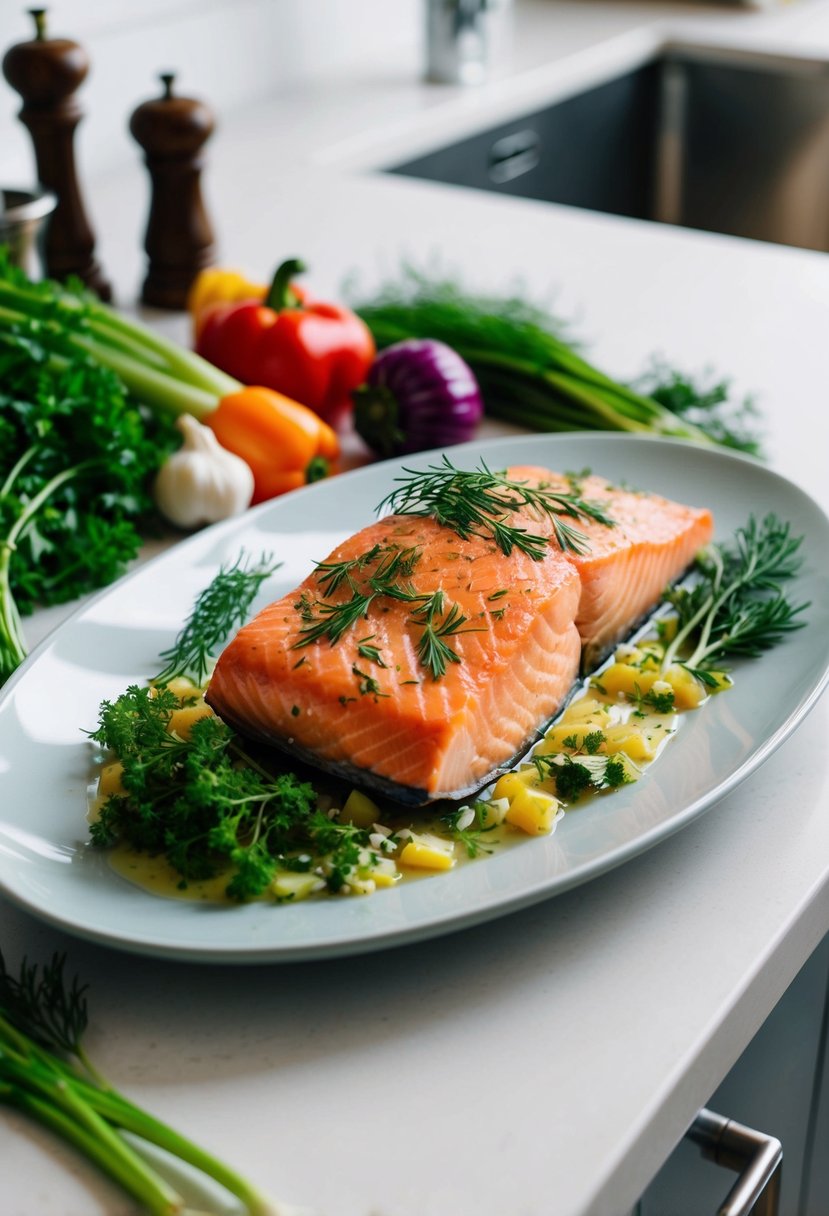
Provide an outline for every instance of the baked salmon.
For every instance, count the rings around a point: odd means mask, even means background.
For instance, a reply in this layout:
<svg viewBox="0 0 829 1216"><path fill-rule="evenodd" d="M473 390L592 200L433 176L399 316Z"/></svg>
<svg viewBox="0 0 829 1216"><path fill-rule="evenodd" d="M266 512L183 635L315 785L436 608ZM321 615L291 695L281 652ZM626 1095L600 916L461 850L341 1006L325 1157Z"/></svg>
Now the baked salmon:
<svg viewBox="0 0 829 1216"><path fill-rule="evenodd" d="M392 514L345 540L293 593L267 607L235 636L219 658L205 698L215 711L240 732L278 746L298 758L409 805L465 797L511 766L562 707L576 684L582 652L596 653L631 629L711 535L711 515L652 496L615 489L599 477L580 480L579 494L603 505L613 524L578 518L582 552L563 551L556 539L556 517L525 504L510 515L510 525L531 536L541 549L507 551L484 532L465 535L427 515ZM517 467L505 474L511 482L572 492L572 480L539 468Z"/></svg>
<svg viewBox="0 0 829 1216"><path fill-rule="evenodd" d="M666 588L690 566L696 554L713 538L713 520L709 510L685 506L654 494L619 488L596 475L576 479L579 496L601 505L614 524L611 529L589 519L579 521L578 528L585 538L585 553L568 553L581 578L581 594L576 621L583 647L582 668L586 673L595 669L617 642L628 636L660 601ZM573 489L574 479L554 475L542 469L528 467L510 470L517 479L541 482L564 491Z"/></svg>

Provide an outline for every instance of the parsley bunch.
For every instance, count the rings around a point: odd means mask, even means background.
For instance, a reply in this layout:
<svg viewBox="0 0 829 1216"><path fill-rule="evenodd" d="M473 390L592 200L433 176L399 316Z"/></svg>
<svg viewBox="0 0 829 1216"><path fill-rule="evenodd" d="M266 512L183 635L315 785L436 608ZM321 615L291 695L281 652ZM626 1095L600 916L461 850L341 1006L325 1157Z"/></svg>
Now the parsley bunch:
<svg viewBox="0 0 829 1216"><path fill-rule="evenodd" d="M139 526L152 515L148 486L149 477L173 445L170 424L150 418L128 401L123 385L113 373L76 352L62 356L42 343L38 323L22 322L0 332L0 685L27 655L20 619L36 605L63 603L115 580L137 552L140 544Z"/></svg>

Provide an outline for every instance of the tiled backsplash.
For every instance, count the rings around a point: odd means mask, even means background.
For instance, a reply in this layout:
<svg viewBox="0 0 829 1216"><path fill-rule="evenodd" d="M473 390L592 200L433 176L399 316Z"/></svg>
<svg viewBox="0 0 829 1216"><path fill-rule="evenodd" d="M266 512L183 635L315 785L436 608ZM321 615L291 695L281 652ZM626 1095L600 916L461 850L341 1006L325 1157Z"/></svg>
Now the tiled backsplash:
<svg viewBox="0 0 829 1216"><path fill-rule="evenodd" d="M77 135L77 153L83 175L95 174L141 154L127 133L127 117L135 105L158 90L157 75L162 70L177 70L182 92L202 97L219 113L246 103L278 94L280 87L354 65L378 61L379 55L420 38L421 0L107 0L59 0L49 8L49 33L72 38L85 45L93 66L79 97L86 115ZM21 99L0 78L0 184L24 186L35 176L28 135L16 118ZM0 0L0 55L10 44L30 37L33 26L23 0Z"/></svg>

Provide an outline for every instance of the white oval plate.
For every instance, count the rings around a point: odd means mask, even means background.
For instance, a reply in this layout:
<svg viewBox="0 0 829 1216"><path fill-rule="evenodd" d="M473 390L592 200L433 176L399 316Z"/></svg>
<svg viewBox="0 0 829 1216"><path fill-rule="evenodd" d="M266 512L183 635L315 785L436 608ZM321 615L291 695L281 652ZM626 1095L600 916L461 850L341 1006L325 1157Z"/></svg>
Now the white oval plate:
<svg viewBox="0 0 829 1216"><path fill-rule="evenodd" d="M255 554L265 550L284 563L263 591L262 603L289 592L341 538L366 525L403 465L422 467L434 458L428 454L379 464L283 497L190 538L105 591L46 639L0 694L0 890L31 913L77 935L140 954L215 962L289 961L362 952L434 936L519 909L603 874L685 826L749 775L793 730L816 701L829 676L829 521L817 505L796 486L749 459L678 443L614 434L503 438L453 448L452 460L469 469L483 456L491 468L529 462L564 471L590 468L612 480L713 509L718 538L727 538L751 515L773 511L804 535L804 569L793 588L797 600L810 602L808 625L758 661L740 664L735 688L689 716L664 758L638 783L567 814L552 837L530 840L452 872L364 896L278 906L259 903L234 908L161 898L144 892L112 872L105 854L88 847L85 818L92 754L83 732L95 728L99 703L157 672L159 652L172 642L196 595L240 548Z"/></svg>

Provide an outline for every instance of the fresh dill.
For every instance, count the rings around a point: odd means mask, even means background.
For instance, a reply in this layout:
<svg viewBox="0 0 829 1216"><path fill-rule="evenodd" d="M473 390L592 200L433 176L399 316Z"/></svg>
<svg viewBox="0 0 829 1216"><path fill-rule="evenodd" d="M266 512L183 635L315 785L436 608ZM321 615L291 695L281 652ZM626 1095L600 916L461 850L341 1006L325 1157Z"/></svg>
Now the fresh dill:
<svg viewBox="0 0 829 1216"><path fill-rule="evenodd" d="M429 670L434 681L445 675L447 663L460 663L460 657L444 639L462 633L479 631L475 629L464 629L467 620L456 603L445 611L445 601L443 591L434 592L412 615L412 620L424 628L416 647L420 664Z"/></svg>
<svg viewBox="0 0 829 1216"><path fill-rule="evenodd" d="M548 548L549 538L510 523L512 516L523 510L549 520L560 549L583 555L589 548L585 535L566 520L596 522L609 527L614 523L600 505L572 494L507 478L504 473L490 470L483 460L477 470L460 470L444 455L439 465L430 465L424 470L405 469L397 488L389 493L378 506L378 511L387 510L393 513L432 517L464 539L476 536L492 539L507 557L516 549L536 561L542 560Z"/></svg>
<svg viewBox="0 0 829 1216"><path fill-rule="evenodd" d="M301 613L303 624L293 648L300 648L326 638L334 646L346 632L367 616L371 604L378 599L386 598L413 605L410 622L421 630L415 645L419 661L437 681L445 675L448 663L461 662L457 653L444 639L472 629L463 629L468 621L457 605L446 606L443 590L428 593L418 591L409 579L421 558L420 548L376 545L360 556L337 563L323 563L317 566L317 577L329 591L347 585L351 592L350 598L333 602L322 600L313 603L303 597L295 606ZM383 668L387 667L378 648L372 644L374 633L357 642L357 655ZM361 677L360 693L383 697L376 680L353 667L353 672ZM355 581L357 574L364 580L360 585Z"/></svg>
<svg viewBox="0 0 829 1216"><path fill-rule="evenodd" d="M341 637L361 619L367 616L369 607L376 593L365 594L355 589L350 599L334 603L319 601L302 617L305 623L299 632L299 639L292 644L294 649L303 647L325 638L334 646Z"/></svg>
<svg viewBox="0 0 829 1216"><path fill-rule="evenodd" d="M374 663L381 668L387 668L387 665L383 659L380 651L377 646L372 644L375 635L371 634L357 642L357 652L360 657Z"/></svg>
<svg viewBox="0 0 829 1216"><path fill-rule="evenodd" d="M161 685L179 676L187 677L199 686L203 683L218 652L233 630L243 623L261 586L281 564L264 554L249 563L241 553L233 564L223 567L197 599L189 619L171 647L160 655L165 665L155 681Z"/></svg>
<svg viewBox="0 0 829 1216"><path fill-rule="evenodd" d="M390 694L383 692L377 680L356 666L352 664L352 674L358 678L358 689L361 695L373 695L375 700L381 697L388 697Z"/></svg>
<svg viewBox="0 0 829 1216"><path fill-rule="evenodd" d="M738 529L732 544L711 545L697 559L695 584L670 590L666 596L678 618L677 633L664 652L663 669L679 660L697 675L728 656L756 657L805 624L801 616L809 604L794 604L781 585L796 575L803 563L800 551L803 537L792 536L790 526L771 513L758 522L752 515L746 525Z"/></svg>

